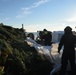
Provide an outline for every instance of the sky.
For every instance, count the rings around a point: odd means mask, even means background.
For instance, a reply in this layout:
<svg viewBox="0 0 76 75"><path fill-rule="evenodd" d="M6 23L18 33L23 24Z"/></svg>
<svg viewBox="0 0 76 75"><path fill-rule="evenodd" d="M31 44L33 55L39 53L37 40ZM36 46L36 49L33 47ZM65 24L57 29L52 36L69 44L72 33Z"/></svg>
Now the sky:
<svg viewBox="0 0 76 75"><path fill-rule="evenodd" d="M46 29L50 31L63 31L66 26L68 26L72 27L73 30L76 31L76 27L75 29L76 23L76 0L0 0L0 23L4 23L3 24L11 26L16 28L20 28L22 27L22 23L23 24L26 31L29 32L36 32L40 30Z"/></svg>

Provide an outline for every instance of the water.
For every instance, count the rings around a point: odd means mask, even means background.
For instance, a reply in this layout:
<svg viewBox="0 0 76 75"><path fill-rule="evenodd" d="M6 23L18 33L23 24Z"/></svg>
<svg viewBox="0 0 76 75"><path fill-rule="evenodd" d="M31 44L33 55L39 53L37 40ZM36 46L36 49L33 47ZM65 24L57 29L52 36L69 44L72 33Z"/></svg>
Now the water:
<svg viewBox="0 0 76 75"><path fill-rule="evenodd" d="M35 37L35 41L38 35L37 32L33 32L33 33Z"/></svg>

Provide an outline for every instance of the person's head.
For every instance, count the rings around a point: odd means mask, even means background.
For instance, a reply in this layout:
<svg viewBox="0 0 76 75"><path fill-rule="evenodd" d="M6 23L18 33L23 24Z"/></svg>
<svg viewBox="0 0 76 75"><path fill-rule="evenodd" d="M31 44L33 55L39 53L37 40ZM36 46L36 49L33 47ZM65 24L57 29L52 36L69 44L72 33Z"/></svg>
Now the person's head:
<svg viewBox="0 0 76 75"><path fill-rule="evenodd" d="M64 30L65 34L73 33L72 32L72 28L69 26L67 26Z"/></svg>
<svg viewBox="0 0 76 75"><path fill-rule="evenodd" d="M45 29L43 30L44 34L47 34L49 32Z"/></svg>
<svg viewBox="0 0 76 75"><path fill-rule="evenodd" d="M47 31L45 28L43 31Z"/></svg>

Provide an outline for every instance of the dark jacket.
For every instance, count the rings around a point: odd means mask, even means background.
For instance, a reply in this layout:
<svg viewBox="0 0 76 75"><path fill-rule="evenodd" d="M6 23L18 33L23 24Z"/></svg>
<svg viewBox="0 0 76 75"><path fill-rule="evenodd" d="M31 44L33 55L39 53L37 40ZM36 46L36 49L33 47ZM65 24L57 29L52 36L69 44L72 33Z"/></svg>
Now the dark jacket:
<svg viewBox="0 0 76 75"><path fill-rule="evenodd" d="M58 50L59 54L62 47L63 45L64 47L62 56L61 63L62 64L61 67L60 75L65 75L66 70L68 62L69 60L71 67L71 75L76 75L72 73L75 73L75 48L76 40L76 36L74 34L73 36L72 29L70 27L66 27L64 30L64 34L61 39L59 45Z"/></svg>
<svg viewBox="0 0 76 75"><path fill-rule="evenodd" d="M74 50L74 46L76 43L76 36L71 33L67 34L64 34L61 39L59 44L58 51L59 53L61 49L62 47L63 45L64 47L64 52L74 52L75 48Z"/></svg>

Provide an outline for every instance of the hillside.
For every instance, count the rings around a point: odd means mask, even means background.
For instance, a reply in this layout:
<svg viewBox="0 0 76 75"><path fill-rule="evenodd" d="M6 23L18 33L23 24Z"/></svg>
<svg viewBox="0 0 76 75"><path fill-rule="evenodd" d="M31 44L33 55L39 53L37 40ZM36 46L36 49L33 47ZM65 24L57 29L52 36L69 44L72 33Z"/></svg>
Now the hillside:
<svg viewBox="0 0 76 75"><path fill-rule="evenodd" d="M5 25L1 23L0 24L0 75L49 75L51 70L52 70L53 65L52 64L50 61L48 61L44 55L37 53L38 52L34 49L36 48L31 47L25 42L23 41L25 40L24 31L21 27L20 29L18 28L14 28L10 26Z"/></svg>

